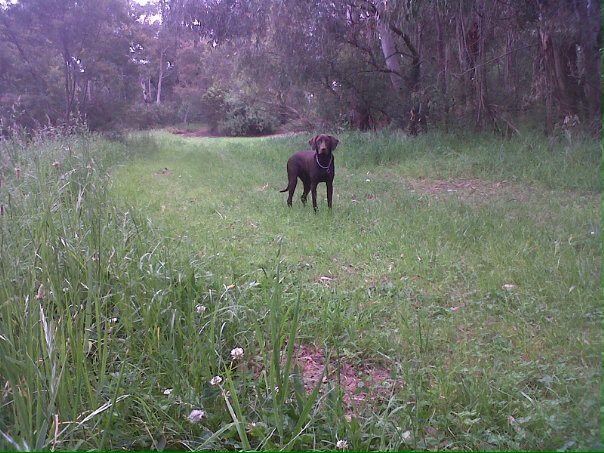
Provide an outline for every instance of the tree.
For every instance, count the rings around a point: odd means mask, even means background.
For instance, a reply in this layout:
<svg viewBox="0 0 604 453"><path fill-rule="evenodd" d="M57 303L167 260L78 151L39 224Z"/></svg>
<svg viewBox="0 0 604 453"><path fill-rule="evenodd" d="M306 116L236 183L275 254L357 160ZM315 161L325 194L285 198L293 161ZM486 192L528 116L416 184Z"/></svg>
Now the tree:
<svg viewBox="0 0 604 453"><path fill-rule="evenodd" d="M583 120L590 121L597 117L601 128L602 106L602 3L585 0L579 0L571 2L558 0L547 2L539 2L538 11L540 74L545 86L544 95L546 103L546 129L551 132L556 122L573 117Z"/></svg>
<svg viewBox="0 0 604 453"><path fill-rule="evenodd" d="M578 123L598 133L602 126L602 3L589 0L532 0L525 2L478 0L336 0L328 2L317 0L158 0L143 7L127 0L23 0L0 8L0 86L0 118L31 126L48 121L68 125L78 116L85 115L93 128L132 120L139 125L206 119L217 128L229 122L233 129L256 131L277 119L294 127L317 128L343 126L365 130L389 125L419 132L428 121L445 129L471 126L500 133L518 133L521 123L545 123L547 132Z"/></svg>
<svg viewBox="0 0 604 453"><path fill-rule="evenodd" d="M128 42L121 37L123 26L128 20L126 4L120 0L79 1L73 0L23 0L18 3L10 5L0 13L0 32L10 48L7 53L12 54L7 74L12 74L20 66L26 67L31 76L25 92L37 102L50 93L50 97L61 96L62 118L58 116L56 99L41 104L48 106L42 111L33 113L32 121L40 121L42 115L52 120L58 120L68 128L80 111L81 104L92 100L95 82L105 79L105 86L114 85L118 74L117 69L101 63L111 61L119 66L128 61ZM17 97L23 94L18 84L11 79L8 90L15 89ZM59 73L62 87L60 96L58 90ZM108 76L107 71L114 73Z"/></svg>

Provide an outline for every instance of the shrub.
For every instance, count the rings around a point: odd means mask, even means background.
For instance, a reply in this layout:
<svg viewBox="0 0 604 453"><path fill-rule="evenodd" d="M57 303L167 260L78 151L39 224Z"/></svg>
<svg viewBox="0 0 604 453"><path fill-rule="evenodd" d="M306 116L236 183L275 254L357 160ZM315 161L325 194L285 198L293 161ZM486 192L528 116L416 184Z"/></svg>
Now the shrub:
<svg viewBox="0 0 604 453"><path fill-rule="evenodd" d="M226 98L228 94L228 92L222 88L216 85L212 85L203 95L201 99L203 115L203 118L213 132L217 131L219 122L224 119L227 108Z"/></svg>
<svg viewBox="0 0 604 453"><path fill-rule="evenodd" d="M269 134L275 131L277 127L281 124L278 113L257 101L226 90L218 85L213 85L202 96L202 104L203 118L213 132L217 132L222 135L235 136L253 136Z"/></svg>
<svg viewBox="0 0 604 453"><path fill-rule="evenodd" d="M164 126L173 124L177 115L177 111L178 107L174 103L166 102L161 104L146 104L138 103L131 106L126 110L121 126L134 129L147 129L159 126Z"/></svg>
<svg viewBox="0 0 604 453"><path fill-rule="evenodd" d="M280 123L277 114L257 102L247 103L242 99L230 100L225 117L218 125L218 129L221 134L233 136L253 136L270 134L274 132Z"/></svg>

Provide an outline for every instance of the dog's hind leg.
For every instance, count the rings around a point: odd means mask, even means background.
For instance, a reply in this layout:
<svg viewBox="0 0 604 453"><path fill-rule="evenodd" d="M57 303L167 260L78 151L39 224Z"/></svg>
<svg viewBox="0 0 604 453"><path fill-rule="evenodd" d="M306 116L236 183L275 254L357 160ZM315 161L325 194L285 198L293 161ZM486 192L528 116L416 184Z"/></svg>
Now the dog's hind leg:
<svg viewBox="0 0 604 453"><path fill-rule="evenodd" d="M310 181L307 179L302 179L303 185L303 192L301 196L301 200L304 206L305 205L306 205L307 200L307 196L310 190L311 186Z"/></svg>
<svg viewBox="0 0 604 453"><path fill-rule="evenodd" d="M288 188L288 193L287 204L290 208L292 206L292 202L297 183L297 178L294 177L289 179Z"/></svg>

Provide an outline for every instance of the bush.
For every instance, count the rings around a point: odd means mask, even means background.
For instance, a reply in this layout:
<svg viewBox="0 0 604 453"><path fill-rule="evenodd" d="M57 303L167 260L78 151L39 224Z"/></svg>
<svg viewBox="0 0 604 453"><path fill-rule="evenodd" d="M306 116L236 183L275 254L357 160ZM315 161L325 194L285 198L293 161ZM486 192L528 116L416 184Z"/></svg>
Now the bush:
<svg viewBox="0 0 604 453"><path fill-rule="evenodd" d="M208 125L211 131L216 132L218 129L219 122L224 119L225 114L227 110L227 104L226 99L228 92L222 88L216 85L212 85L203 95L201 99L202 103L203 118Z"/></svg>
<svg viewBox="0 0 604 453"><path fill-rule="evenodd" d="M179 90L179 100L178 117L179 121L185 124L194 123L207 123L205 117L203 94L196 89L187 88Z"/></svg>
<svg viewBox="0 0 604 453"><path fill-rule="evenodd" d="M280 124L278 112L273 111L259 102L228 91L214 84L206 91L202 97L203 118L213 132L230 136L255 136L273 133Z"/></svg>
<svg viewBox="0 0 604 453"><path fill-rule="evenodd" d="M167 102L160 104L145 104L139 103L131 105L125 112L120 126L127 128L138 129L148 129L159 126L166 126L174 123L177 117L178 111L178 106L173 103Z"/></svg>
<svg viewBox="0 0 604 453"><path fill-rule="evenodd" d="M222 134L232 136L255 136L273 133L280 124L277 114L271 111L264 106L257 103L246 104L244 100L238 99L229 101L229 108L223 120L218 123L218 131Z"/></svg>

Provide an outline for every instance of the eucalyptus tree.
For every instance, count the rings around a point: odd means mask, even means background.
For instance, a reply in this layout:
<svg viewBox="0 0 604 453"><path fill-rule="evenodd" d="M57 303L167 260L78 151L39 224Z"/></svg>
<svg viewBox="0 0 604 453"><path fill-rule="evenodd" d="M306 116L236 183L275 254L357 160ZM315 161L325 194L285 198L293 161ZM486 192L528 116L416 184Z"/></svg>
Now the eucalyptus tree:
<svg viewBox="0 0 604 453"><path fill-rule="evenodd" d="M18 99L23 96L31 98L30 107L39 102L46 107L42 110L24 114L39 122L44 117L59 121L65 125L71 124L83 104L92 102L95 93L104 90L114 91L114 86L119 86L120 76L129 57L129 40L125 37L126 26L129 21L128 4L123 0L101 0L89 1L67 0L22 0L4 7L0 13L0 35L6 44L4 52L6 67L2 74L6 83L0 90ZM21 67L27 75L25 82L21 83L17 78ZM119 96L119 92L113 92L111 96Z"/></svg>

